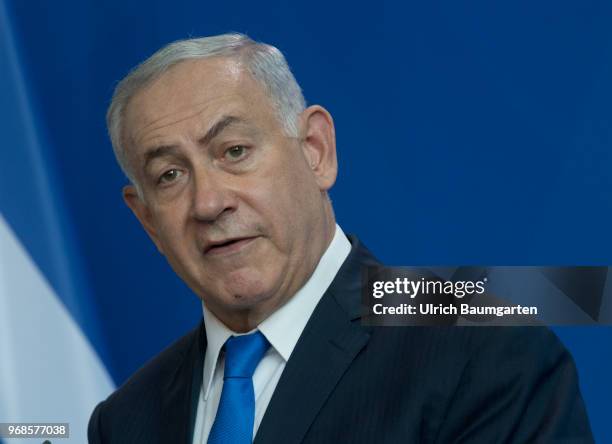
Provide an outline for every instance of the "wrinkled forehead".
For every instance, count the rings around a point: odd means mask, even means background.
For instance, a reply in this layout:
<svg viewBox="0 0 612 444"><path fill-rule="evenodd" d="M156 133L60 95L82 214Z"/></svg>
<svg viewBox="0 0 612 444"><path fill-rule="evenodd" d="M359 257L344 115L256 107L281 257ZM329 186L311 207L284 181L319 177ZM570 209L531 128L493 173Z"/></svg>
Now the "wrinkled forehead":
<svg viewBox="0 0 612 444"><path fill-rule="evenodd" d="M214 120L215 115L225 112L230 108L239 108L247 112L251 109L253 114L260 113L271 106L260 85L249 74L240 61L224 57L213 57L206 59L200 59L181 62L172 67L132 97L125 110L122 139L127 146L136 147L153 132L158 132L197 114L201 116L205 126L207 118Z"/></svg>
<svg viewBox="0 0 612 444"><path fill-rule="evenodd" d="M195 106L205 105L216 97L222 97L237 88L242 76L242 70L238 63L230 59L213 59L191 60L181 62L173 66L149 84L135 94L129 101L126 107L124 117L124 135L131 139L152 123L162 120L167 116L179 114Z"/></svg>

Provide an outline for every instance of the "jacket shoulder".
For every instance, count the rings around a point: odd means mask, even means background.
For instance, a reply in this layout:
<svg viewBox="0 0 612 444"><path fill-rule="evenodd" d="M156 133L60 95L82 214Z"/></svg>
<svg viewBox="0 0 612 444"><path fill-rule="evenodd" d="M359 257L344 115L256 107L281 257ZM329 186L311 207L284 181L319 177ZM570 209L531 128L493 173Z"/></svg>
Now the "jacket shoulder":
<svg viewBox="0 0 612 444"><path fill-rule="evenodd" d="M505 438L523 442L593 442L585 407L580 393L576 368L571 355L553 332L547 327L462 327L477 329L468 333L475 338L447 409L445 419L438 433L438 442L464 441L491 442Z"/></svg>

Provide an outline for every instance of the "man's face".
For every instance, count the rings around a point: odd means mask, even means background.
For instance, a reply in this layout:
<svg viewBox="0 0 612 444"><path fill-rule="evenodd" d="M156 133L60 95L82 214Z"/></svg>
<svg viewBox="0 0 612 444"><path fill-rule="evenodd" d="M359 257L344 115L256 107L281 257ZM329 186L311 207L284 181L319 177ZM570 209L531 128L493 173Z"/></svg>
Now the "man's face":
<svg viewBox="0 0 612 444"><path fill-rule="evenodd" d="M137 196L133 187L125 187L124 197L158 247L174 269L218 317L235 329L252 327L250 320L259 321L280 306L300 288L311 273L333 235L333 214L325 193L336 179L335 148L333 138L333 123L323 108L307 109L302 117L302 139L286 137L272 106L260 86L242 68L239 62L223 57L179 63L132 98L126 109L124 139L130 164L143 193L143 201Z"/></svg>

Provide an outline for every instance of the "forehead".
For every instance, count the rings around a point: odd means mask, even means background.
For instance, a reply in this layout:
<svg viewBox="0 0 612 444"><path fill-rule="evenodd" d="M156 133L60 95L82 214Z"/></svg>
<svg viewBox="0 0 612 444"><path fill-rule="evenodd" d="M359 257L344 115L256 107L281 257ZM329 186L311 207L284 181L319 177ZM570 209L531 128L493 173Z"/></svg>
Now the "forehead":
<svg viewBox="0 0 612 444"><path fill-rule="evenodd" d="M221 114L237 112L245 116L252 115L255 119L272 113L272 108L260 85L247 73L239 61L227 58L213 57L206 59L199 59L180 62L133 96L126 107L124 122L124 136L129 145L142 146L148 139L157 137L180 126L182 122L196 121L205 126Z"/></svg>

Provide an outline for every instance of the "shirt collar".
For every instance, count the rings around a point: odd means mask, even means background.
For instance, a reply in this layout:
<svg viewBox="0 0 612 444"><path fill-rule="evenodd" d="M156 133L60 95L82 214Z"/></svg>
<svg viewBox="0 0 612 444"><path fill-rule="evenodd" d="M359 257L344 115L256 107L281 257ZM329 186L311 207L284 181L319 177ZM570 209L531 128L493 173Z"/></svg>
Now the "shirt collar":
<svg viewBox="0 0 612 444"><path fill-rule="evenodd" d="M350 252L351 245L341 228L336 224L335 234L330 244L320 260L312 275L300 290L281 307L264 320L257 328L265 337L286 362L289 358L300 336L315 308ZM209 393L220 350L231 335L240 335L232 331L224 324L202 303L207 341L206 353L203 371L204 396L206 401Z"/></svg>

